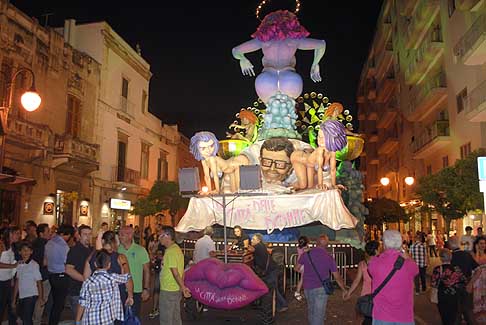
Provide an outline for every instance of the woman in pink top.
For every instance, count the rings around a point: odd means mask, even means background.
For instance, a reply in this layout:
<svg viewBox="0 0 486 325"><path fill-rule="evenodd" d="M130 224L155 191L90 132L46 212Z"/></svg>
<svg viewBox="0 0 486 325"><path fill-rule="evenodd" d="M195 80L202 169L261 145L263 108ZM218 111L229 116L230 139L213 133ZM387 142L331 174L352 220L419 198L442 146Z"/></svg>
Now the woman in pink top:
<svg viewBox="0 0 486 325"><path fill-rule="evenodd" d="M298 256L297 260L299 260L302 255L309 250L309 239L305 236L300 236L298 240L297 252ZM303 300L303 297L300 292L302 288L303 284L303 277L304 267L303 265L298 269L295 270L301 274L301 275L294 294L295 299L299 301L299 302ZM299 266L297 263L295 267Z"/></svg>
<svg viewBox="0 0 486 325"><path fill-rule="evenodd" d="M371 290L372 280L368 272L367 268L369 259L373 256L376 256L378 252L379 244L377 241L369 241L365 246L365 260L361 261L358 266L358 271L356 276L350 288L347 293L344 297L344 300L348 300L353 292L358 286L363 279L363 283L361 291L360 296L371 294ZM365 325L372 325L372 317L364 317L362 324Z"/></svg>
<svg viewBox="0 0 486 325"><path fill-rule="evenodd" d="M479 237L474 241L473 250L471 253L474 259L479 265L483 265L486 264L486 238L482 237Z"/></svg>

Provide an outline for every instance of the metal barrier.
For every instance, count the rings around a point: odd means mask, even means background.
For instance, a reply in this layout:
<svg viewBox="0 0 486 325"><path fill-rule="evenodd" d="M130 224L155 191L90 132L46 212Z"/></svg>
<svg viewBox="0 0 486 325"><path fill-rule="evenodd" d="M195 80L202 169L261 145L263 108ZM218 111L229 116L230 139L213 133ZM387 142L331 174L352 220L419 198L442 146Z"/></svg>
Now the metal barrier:
<svg viewBox="0 0 486 325"><path fill-rule="evenodd" d="M298 254L292 254L289 259L290 263L286 266L289 271L289 288L294 289L297 285L301 277L301 273L295 270L294 267L297 263ZM346 285L347 277L347 271L346 254L343 252L335 252L332 254L336 264L338 271L343 279L343 280Z"/></svg>

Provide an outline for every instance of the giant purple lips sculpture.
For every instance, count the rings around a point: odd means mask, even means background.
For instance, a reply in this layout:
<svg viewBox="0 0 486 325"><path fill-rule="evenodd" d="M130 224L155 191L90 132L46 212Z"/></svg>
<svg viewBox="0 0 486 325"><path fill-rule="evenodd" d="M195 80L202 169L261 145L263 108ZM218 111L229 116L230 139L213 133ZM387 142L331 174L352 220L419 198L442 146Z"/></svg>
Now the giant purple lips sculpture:
<svg viewBox="0 0 486 325"><path fill-rule="evenodd" d="M226 264L216 259L210 258L202 261L193 266L186 272L184 277L185 285L190 289L193 298L205 305L219 309L229 310L241 308L247 305L267 293L268 289L264 282L256 275L251 268L244 264Z"/></svg>

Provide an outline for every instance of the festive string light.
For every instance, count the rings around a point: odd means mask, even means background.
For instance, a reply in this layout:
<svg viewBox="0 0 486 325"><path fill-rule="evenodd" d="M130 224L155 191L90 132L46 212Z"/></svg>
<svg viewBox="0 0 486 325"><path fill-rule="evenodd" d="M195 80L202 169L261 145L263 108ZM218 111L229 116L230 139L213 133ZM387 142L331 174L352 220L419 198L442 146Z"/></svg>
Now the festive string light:
<svg viewBox="0 0 486 325"><path fill-rule="evenodd" d="M261 20L260 15L262 9L264 5L271 1L269 0L262 0L257 7L256 10L255 14L257 19L260 20ZM296 0L296 6L294 11L294 14L298 14L298 13L300 10L301 4L300 0Z"/></svg>

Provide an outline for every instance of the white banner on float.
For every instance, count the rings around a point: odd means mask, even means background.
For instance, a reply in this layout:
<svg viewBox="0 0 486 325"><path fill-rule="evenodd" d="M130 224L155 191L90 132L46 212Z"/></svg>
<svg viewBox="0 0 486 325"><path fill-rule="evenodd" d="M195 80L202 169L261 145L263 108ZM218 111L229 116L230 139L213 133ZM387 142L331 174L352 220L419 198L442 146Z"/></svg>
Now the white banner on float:
<svg viewBox="0 0 486 325"><path fill-rule="evenodd" d="M338 190L329 190L305 194L289 194L265 196L242 196L237 198L231 203L227 205L226 212L227 227L240 226L245 229L264 230L270 233L277 229L281 229L305 225L317 221L335 230L346 228L354 228L358 221L347 209ZM218 224L223 225L223 209L219 203L221 203L221 197L215 197L216 203L210 198L197 198L191 198L187 211L176 227L177 232L200 231L209 225ZM226 202L232 200L234 196L227 196Z"/></svg>

